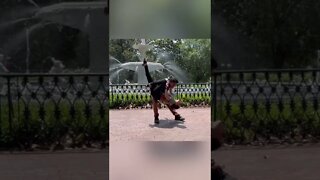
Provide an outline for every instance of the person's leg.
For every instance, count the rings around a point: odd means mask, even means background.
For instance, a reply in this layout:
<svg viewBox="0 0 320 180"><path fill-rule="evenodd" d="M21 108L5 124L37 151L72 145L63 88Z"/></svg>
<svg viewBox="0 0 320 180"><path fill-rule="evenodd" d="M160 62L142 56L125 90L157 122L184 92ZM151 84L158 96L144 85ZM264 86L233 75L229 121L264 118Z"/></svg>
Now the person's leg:
<svg viewBox="0 0 320 180"><path fill-rule="evenodd" d="M174 116L179 115L176 111L176 109L175 109L171 106L167 104L168 109L169 109Z"/></svg>
<svg viewBox="0 0 320 180"><path fill-rule="evenodd" d="M153 80L150 74L146 60L145 59L143 65L145 69L145 73L148 81L148 83L152 83L153 81Z"/></svg>
<svg viewBox="0 0 320 180"><path fill-rule="evenodd" d="M158 101L153 98L152 102L152 106L154 113L154 121L157 125L159 123L159 119L158 106Z"/></svg>
<svg viewBox="0 0 320 180"><path fill-rule="evenodd" d="M183 118L180 114L176 112L176 109L172 106L167 105L168 108L175 117L175 120L182 121L186 120L184 119L186 118Z"/></svg>
<svg viewBox="0 0 320 180"><path fill-rule="evenodd" d="M167 106L171 113L175 116L175 120L185 121L184 120L183 116L182 118L180 114L176 112L176 108L177 110L180 106L176 103L175 103L172 105L171 106L169 102L166 98L165 95L162 95L160 98L161 101Z"/></svg>
<svg viewBox="0 0 320 180"><path fill-rule="evenodd" d="M155 124L158 124L159 122L158 104L158 102L155 91L154 92L154 88L151 84L150 87L150 91L152 98L152 106L154 113L154 120ZM145 59L143 62L144 69L145 67L145 72L148 82L148 83L152 83L153 81L152 77L151 76L147 65L147 61Z"/></svg>

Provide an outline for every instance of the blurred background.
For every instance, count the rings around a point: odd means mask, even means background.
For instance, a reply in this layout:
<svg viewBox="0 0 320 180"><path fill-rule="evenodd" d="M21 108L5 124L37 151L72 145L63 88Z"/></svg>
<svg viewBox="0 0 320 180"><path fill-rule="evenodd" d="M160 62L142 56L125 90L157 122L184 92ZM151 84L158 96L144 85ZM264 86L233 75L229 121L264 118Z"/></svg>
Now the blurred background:
<svg viewBox="0 0 320 180"><path fill-rule="evenodd" d="M204 83L210 81L210 72L211 50L211 39L145 39L147 44L152 47L152 50L147 51L146 57L150 63L159 63L159 68L155 71L152 72L152 76L156 79L163 79L172 75L178 79L182 83ZM123 67L126 66L130 66L130 61L134 70L135 70L136 66L133 62L140 62L138 65L142 64L139 58L139 52L133 48L134 44L139 44L141 40L139 39L116 39L114 40L110 40L109 45L110 57L109 61L110 65L110 81L114 84L123 84L131 82L133 83L137 82L138 74L134 71L130 70L130 67ZM143 76L145 76L143 69Z"/></svg>
<svg viewBox="0 0 320 180"><path fill-rule="evenodd" d="M110 39L148 38L152 39L161 38L179 39L184 38L210 38L211 29L210 22L211 17L210 14L210 0L165 0L111 0L110 3L111 10L110 11Z"/></svg>
<svg viewBox="0 0 320 180"><path fill-rule="evenodd" d="M2 72L17 72L21 73L36 72L49 72L53 73L70 72L107 72L108 68L107 53L108 49L106 43L108 36L108 19L105 10L107 4L105 0L47 0L43 1L29 0L22 1L20 0L0 1L0 60Z"/></svg>
<svg viewBox="0 0 320 180"><path fill-rule="evenodd" d="M319 68L320 48L320 27L319 23L320 15L319 10L320 6L320 2L316 0L301 1L299 0L282 0L284 1L268 0L259 1L251 0L231 0L227 1L221 0L212 0L212 18L213 53L218 65L218 69L243 69L266 68L278 69L285 68Z"/></svg>

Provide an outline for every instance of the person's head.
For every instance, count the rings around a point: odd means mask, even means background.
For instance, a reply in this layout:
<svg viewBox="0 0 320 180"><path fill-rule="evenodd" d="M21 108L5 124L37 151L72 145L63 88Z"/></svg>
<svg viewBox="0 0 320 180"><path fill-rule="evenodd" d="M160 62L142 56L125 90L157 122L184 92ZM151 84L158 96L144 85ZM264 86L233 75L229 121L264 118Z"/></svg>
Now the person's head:
<svg viewBox="0 0 320 180"><path fill-rule="evenodd" d="M169 84L169 88L173 88L177 85L178 81L176 78L170 77L168 80Z"/></svg>

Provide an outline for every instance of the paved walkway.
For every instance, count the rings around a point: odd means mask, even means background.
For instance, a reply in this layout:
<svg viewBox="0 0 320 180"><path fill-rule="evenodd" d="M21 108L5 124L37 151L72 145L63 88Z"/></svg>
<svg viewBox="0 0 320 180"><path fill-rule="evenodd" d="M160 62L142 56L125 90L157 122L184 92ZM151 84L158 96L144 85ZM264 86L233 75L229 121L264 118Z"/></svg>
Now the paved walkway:
<svg viewBox="0 0 320 180"><path fill-rule="evenodd" d="M75 152L62 152L60 153L14 153L16 154L2 153L0 155L0 179L3 180L107 180L109 176L108 169L109 168L108 163L108 152L83 153Z"/></svg>
<svg viewBox="0 0 320 180"><path fill-rule="evenodd" d="M211 170L210 165L210 146L209 142L188 142L184 141L178 142L167 141L165 142L128 142L124 143L115 142L110 144L110 179L113 180L210 180L210 174Z"/></svg>
<svg viewBox="0 0 320 180"><path fill-rule="evenodd" d="M142 141L210 141L211 126L210 123L211 118L210 114L211 114L210 108L184 108L177 110L181 115L186 118L185 122L181 122L175 121L173 116L168 109L159 109L160 119L160 125L154 125L153 118L153 112L151 109L131 110L110 110L110 142Z"/></svg>
<svg viewBox="0 0 320 180"><path fill-rule="evenodd" d="M320 168L320 147L314 146L309 147L301 146L303 147L268 148L252 149L230 150L220 150L212 152L212 156L216 163L225 167L225 171L233 177L239 180L289 180L293 179L314 180L318 180L320 175L319 166Z"/></svg>

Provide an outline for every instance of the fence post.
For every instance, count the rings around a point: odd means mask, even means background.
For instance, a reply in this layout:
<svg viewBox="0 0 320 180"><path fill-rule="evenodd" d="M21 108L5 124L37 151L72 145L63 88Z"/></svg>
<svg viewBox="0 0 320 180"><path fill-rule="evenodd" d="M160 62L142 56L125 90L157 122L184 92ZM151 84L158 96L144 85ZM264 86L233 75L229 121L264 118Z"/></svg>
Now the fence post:
<svg viewBox="0 0 320 180"><path fill-rule="evenodd" d="M9 120L8 118L9 122L9 127L10 135L12 135L12 123L13 107L11 93L11 83L10 78L11 77L7 76L7 89L8 93L7 91L8 105L8 109L9 113L8 111L9 115L8 113Z"/></svg>
<svg viewBox="0 0 320 180"><path fill-rule="evenodd" d="M214 115L213 114L214 119L212 120L217 121L217 86L216 88L217 84L217 77L216 73L213 73L214 78L213 83L211 86L212 89L213 87L213 101Z"/></svg>
<svg viewBox="0 0 320 180"><path fill-rule="evenodd" d="M181 87L181 86L182 85L178 84L176 89L177 91L176 97L179 99L181 99L179 91Z"/></svg>
<svg viewBox="0 0 320 180"><path fill-rule="evenodd" d="M109 108L111 103L112 103L113 99L113 85L109 84L108 89L109 87L109 90L108 95L109 93L108 97L109 95L108 101Z"/></svg>

